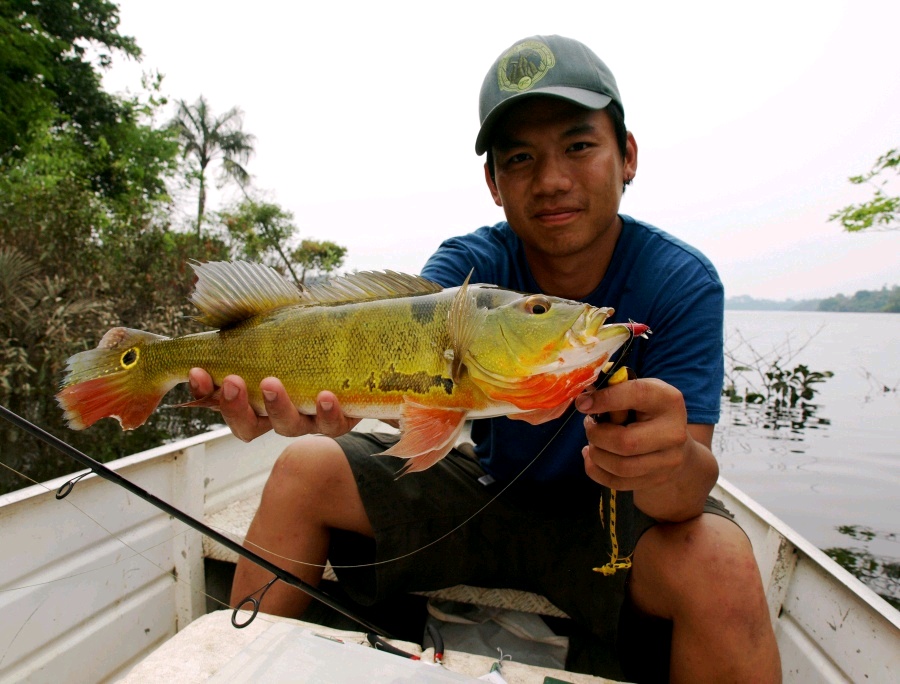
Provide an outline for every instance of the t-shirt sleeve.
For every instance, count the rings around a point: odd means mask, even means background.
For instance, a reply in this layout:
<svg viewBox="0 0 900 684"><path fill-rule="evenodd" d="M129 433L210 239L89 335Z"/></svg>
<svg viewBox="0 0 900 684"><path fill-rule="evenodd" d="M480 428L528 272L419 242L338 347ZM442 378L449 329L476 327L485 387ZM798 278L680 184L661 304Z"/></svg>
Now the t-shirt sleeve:
<svg viewBox="0 0 900 684"><path fill-rule="evenodd" d="M452 238L443 242L438 249L427 261L421 272L421 276L433 281L446 288L460 285L474 266L471 252L461 240Z"/></svg>
<svg viewBox="0 0 900 684"><path fill-rule="evenodd" d="M651 325L653 332L646 344L641 373L645 377L658 378L672 385L681 391L684 397L689 423L714 424L719 420L722 384L724 375L723 342L724 314L724 291L720 282L702 271L691 278L685 279L677 286L673 282L660 289L666 295L655 309L654 320Z"/></svg>

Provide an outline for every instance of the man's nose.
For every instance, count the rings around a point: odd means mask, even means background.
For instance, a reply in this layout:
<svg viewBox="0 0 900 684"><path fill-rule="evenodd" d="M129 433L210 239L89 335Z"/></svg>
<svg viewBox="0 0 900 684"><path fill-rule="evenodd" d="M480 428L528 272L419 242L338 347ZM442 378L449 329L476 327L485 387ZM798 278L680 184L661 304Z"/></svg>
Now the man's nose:
<svg viewBox="0 0 900 684"><path fill-rule="evenodd" d="M535 171L534 184L534 193L541 195L550 195L568 191L573 186L566 159L557 155L548 155L538 160Z"/></svg>

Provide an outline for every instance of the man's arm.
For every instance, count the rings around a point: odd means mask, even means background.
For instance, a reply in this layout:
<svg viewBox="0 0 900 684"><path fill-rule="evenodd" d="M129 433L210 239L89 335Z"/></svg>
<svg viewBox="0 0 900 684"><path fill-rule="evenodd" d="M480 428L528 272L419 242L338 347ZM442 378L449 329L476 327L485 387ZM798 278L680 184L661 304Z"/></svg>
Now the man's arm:
<svg viewBox="0 0 900 684"><path fill-rule="evenodd" d="M683 397L677 389L659 380L639 379L608 387L593 393L579 396L576 400L577 410L587 414L584 421L589 444L583 452L586 473L594 480L613 489L634 491L634 504L646 514L658 520L675 522L689 519L701 514L706 499L718 476L718 465L711 451L711 443L714 425L688 424ZM590 415L634 410L635 420L630 424L596 423Z"/></svg>

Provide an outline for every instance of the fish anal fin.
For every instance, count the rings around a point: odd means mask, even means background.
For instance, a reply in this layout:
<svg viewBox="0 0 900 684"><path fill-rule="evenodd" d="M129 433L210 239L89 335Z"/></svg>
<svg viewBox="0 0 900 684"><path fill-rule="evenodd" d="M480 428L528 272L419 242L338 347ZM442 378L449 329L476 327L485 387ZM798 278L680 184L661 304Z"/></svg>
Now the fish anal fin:
<svg viewBox="0 0 900 684"><path fill-rule="evenodd" d="M570 399L555 407L547 409L538 409L521 413L510 414L508 417L513 420L521 420L534 425L540 424L561 417L574 400Z"/></svg>
<svg viewBox="0 0 900 684"><path fill-rule="evenodd" d="M409 459L407 463L398 473L398 477L407 473L425 470L441 460L453 447L464 425L467 412L462 410L428 407L406 400L401 411L401 439L382 454Z"/></svg>

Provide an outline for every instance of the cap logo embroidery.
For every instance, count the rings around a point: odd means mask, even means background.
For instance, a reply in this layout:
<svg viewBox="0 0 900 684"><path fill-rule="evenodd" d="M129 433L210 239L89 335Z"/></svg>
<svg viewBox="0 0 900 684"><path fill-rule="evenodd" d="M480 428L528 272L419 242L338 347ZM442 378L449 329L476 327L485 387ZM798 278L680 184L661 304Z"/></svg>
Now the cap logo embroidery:
<svg viewBox="0 0 900 684"><path fill-rule="evenodd" d="M522 92L528 90L544 77L556 64L555 56L547 45L540 41L528 40L513 46L502 58L498 66L498 86L501 91L516 92Z"/></svg>

